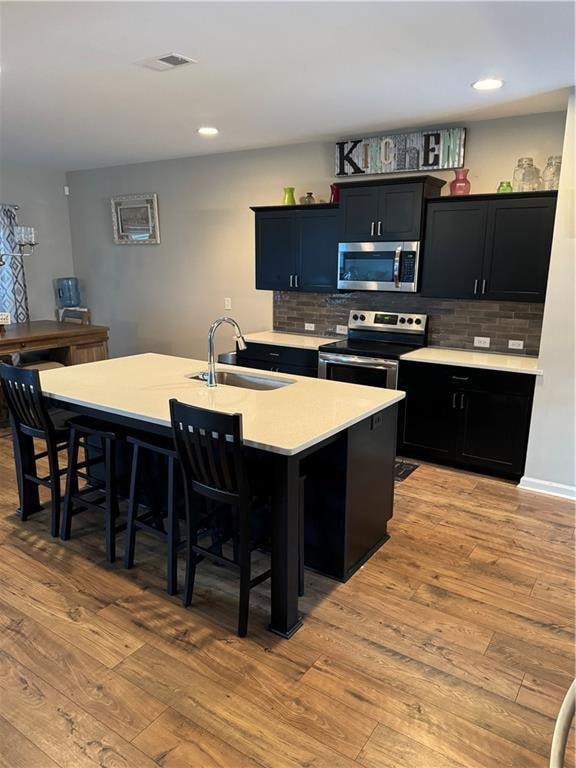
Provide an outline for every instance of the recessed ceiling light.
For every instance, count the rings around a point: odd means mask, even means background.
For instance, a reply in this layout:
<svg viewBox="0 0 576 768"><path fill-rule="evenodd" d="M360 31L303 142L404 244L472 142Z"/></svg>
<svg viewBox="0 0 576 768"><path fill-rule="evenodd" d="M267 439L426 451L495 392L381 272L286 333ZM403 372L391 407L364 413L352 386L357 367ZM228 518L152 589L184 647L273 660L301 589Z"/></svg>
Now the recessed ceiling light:
<svg viewBox="0 0 576 768"><path fill-rule="evenodd" d="M484 78L486 79L481 79L472 83L472 87L477 90L483 91L490 90L495 90L503 87L504 81L498 78Z"/></svg>
<svg viewBox="0 0 576 768"><path fill-rule="evenodd" d="M200 135L205 136L214 136L218 134L219 132L217 128L209 126L198 127L197 131Z"/></svg>

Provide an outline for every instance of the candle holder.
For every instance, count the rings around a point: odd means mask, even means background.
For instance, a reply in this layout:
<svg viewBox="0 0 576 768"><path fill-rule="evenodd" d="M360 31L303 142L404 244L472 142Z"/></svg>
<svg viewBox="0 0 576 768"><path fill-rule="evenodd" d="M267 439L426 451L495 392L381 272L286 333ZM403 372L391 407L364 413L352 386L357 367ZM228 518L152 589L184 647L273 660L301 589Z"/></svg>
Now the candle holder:
<svg viewBox="0 0 576 768"><path fill-rule="evenodd" d="M23 226L16 226L14 229L17 251L15 252L4 253L0 252L0 267L6 264L4 257L17 256L27 256L32 254L35 247L39 244L35 237L35 231L33 227Z"/></svg>

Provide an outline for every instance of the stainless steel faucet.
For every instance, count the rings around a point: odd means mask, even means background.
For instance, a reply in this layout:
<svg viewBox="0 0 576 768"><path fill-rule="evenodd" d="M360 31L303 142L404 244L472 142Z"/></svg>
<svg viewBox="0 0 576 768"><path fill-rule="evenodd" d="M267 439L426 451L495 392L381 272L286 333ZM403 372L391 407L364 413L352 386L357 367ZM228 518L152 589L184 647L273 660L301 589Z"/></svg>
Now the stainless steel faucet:
<svg viewBox="0 0 576 768"><path fill-rule="evenodd" d="M217 387L215 367L214 340L214 336L216 331L221 324L226 323L232 326L236 332L234 338L237 343L240 350L245 350L247 346L238 323L232 317L220 317L211 324L208 334L208 368L207 387Z"/></svg>

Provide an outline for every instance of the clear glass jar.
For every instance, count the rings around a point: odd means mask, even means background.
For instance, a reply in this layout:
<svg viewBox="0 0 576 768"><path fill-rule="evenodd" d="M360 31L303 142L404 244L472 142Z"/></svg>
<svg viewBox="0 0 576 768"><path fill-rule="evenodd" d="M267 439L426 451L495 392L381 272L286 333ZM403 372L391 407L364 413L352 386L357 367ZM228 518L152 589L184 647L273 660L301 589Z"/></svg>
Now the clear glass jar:
<svg viewBox="0 0 576 768"><path fill-rule="evenodd" d="M529 157L519 158L513 176L513 190L516 192L533 192L540 190L540 171L533 163L533 158Z"/></svg>
<svg viewBox="0 0 576 768"><path fill-rule="evenodd" d="M315 199L312 192L307 192L303 200L303 204L310 204L310 205L315 203Z"/></svg>
<svg viewBox="0 0 576 768"><path fill-rule="evenodd" d="M546 166L542 174L542 190L557 190L559 187L561 163L563 157L559 156L549 156L547 162Z"/></svg>

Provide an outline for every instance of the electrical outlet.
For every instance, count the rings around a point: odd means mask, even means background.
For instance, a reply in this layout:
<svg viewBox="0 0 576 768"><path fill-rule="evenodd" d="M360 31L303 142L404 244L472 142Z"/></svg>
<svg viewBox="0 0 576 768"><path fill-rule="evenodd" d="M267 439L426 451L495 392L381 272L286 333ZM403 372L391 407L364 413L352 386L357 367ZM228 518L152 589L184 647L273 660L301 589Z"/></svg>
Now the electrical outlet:
<svg viewBox="0 0 576 768"><path fill-rule="evenodd" d="M348 329L349 328L345 325L336 325L336 333L342 335L347 335Z"/></svg>
<svg viewBox="0 0 576 768"><path fill-rule="evenodd" d="M315 324L313 323L305 323L304 328L307 331L314 331L315 329Z"/></svg>
<svg viewBox="0 0 576 768"><path fill-rule="evenodd" d="M11 324L11 316L9 312L0 312L0 325L7 325Z"/></svg>
<svg viewBox="0 0 576 768"><path fill-rule="evenodd" d="M524 341L522 340L516 340L510 339L508 342L508 349L523 350L524 348Z"/></svg>
<svg viewBox="0 0 576 768"><path fill-rule="evenodd" d="M230 297L226 297L224 300L224 309L229 310L233 309L232 308L232 300Z"/></svg>
<svg viewBox="0 0 576 768"><path fill-rule="evenodd" d="M475 335L474 340L474 346L476 347L485 348L489 348L490 346L490 337L476 337Z"/></svg>

